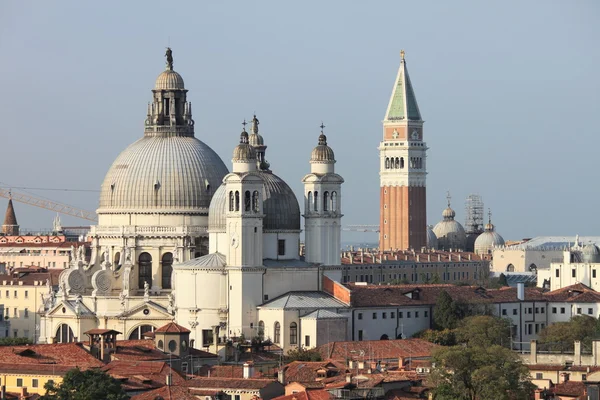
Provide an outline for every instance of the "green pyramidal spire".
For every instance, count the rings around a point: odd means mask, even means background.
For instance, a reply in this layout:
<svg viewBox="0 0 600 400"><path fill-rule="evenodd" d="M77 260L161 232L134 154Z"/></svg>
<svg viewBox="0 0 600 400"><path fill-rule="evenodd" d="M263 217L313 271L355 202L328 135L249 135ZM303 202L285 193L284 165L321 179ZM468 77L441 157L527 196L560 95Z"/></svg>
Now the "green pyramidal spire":
<svg viewBox="0 0 600 400"><path fill-rule="evenodd" d="M385 118L386 121L410 120L417 121L421 121L421 115L419 110L414 92L406 66L404 55L404 50L401 53L401 63L396 80L388 106Z"/></svg>

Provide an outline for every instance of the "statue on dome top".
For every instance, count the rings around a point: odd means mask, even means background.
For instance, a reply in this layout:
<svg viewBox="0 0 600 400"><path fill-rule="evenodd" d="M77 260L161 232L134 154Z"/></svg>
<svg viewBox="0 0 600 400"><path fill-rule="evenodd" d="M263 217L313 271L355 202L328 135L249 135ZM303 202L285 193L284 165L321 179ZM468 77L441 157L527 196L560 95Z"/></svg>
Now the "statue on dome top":
<svg viewBox="0 0 600 400"><path fill-rule="evenodd" d="M173 68L173 60L172 51L170 47L167 47L166 51L165 56L167 60L167 68L170 70L174 69Z"/></svg>

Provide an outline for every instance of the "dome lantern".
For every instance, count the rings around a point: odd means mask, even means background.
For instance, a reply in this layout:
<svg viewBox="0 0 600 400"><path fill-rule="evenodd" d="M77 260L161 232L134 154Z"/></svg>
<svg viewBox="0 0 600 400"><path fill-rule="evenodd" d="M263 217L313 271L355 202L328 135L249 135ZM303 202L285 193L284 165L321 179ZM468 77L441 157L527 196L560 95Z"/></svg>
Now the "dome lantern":
<svg viewBox="0 0 600 400"><path fill-rule="evenodd" d="M249 136L245 129L246 121L242 123L244 127L240 135L240 143L234 148L232 161L233 163L233 172L249 172L257 170L257 153L254 147L249 144Z"/></svg>
<svg viewBox="0 0 600 400"><path fill-rule="evenodd" d="M327 138L323 131L325 125L321 122L320 128L322 129L318 139L318 144L312 151L310 161L312 173L334 173L335 156L333 150L327 145Z"/></svg>
<svg viewBox="0 0 600 400"><path fill-rule="evenodd" d="M485 231L476 238L474 245L474 249L475 253L480 254L491 254L491 253L495 247L504 245L505 242L501 235L495 232L495 227L491 221L491 211L488 211L488 222L485 226Z"/></svg>

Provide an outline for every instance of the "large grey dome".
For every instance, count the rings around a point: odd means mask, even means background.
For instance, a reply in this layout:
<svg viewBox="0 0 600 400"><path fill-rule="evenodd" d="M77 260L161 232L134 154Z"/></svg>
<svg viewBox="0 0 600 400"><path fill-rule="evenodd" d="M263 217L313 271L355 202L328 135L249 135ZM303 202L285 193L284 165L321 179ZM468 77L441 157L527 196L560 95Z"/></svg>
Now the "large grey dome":
<svg viewBox="0 0 600 400"><path fill-rule="evenodd" d="M442 212L443 220L438 223L433 229L433 231L437 237L438 249L447 251L451 249L458 250L464 250L466 246L466 234L464 229L458 221L454 220L455 212L449 206Z"/></svg>
<svg viewBox="0 0 600 400"><path fill-rule="evenodd" d="M600 262L600 250L594 243L590 242L583 247L582 251L583 261L586 263L596 263Z"/></svg>
<svg viewBox="0 0 600 400"><path fill-rule="evenodd" d="M436 234L433 232L432 227L431 225L428 225L426 229L426 247L429 249L434 249L434 250L438 248L438 242Z"/></svg>
<svg viewBox="0 0 600 400"><path fill-rule="evenodd" d="M168 212L199 212L206 213L213 195L222 182L223 177L229 172L220 157L208 146L193 136L145 136L129 146L119 155L110 168L101 187L99 213L130 212L155 212L161 210Z"/></svg>
<svg viewBox="0 0 600 400"><path fill-rule="evenodd" d="M259 176L263 179L263 211L265 215L263 222L263 230L300 230L300 208L296 197L293 191L282 179L268 171L258 171ZM210 204L209 215L209 230L213 232L226 231L226 208L227 196L224 183L216 191Z"/></svg>

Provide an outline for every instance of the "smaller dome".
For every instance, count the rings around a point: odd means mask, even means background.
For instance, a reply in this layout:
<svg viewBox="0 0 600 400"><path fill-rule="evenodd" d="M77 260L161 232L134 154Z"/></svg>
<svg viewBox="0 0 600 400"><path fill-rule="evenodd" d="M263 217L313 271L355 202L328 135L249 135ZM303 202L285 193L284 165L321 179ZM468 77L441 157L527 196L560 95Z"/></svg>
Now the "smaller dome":
<svg viewBox="0 0 600 400"><path fill-rule="evenodd" d="M475 253L480 254L489 254L493 248L497 246L501 246L505 244L505 242L501 235L496 232L492 230L487 230L478 236L476 240L474 245L474 249Z"/></svg>
<svg viewBox="0 0 600 400"><path fill-rule="evenodd" d="M456 214L454 210L452 208L448 207L447 208L443 210L442 215L444 219L454 219Z"/></svg>
<svg viewBox="0 0 600 400"><path fill-rule="evenodd" d="M582 250L583 261L587 263L596 263L600 262L600 250L594 243L590 242L584 246Z"/></svg>
<svg viewBox="0 0 600 400"><path fill-rule="evenodd" d="M155 90L181 90L185 89L183 79L180 74L170 69L165 69L157 78L155 84Z"/></svg>
<svg viewBox="0 0 600 400"><path fill-rule="evenodd" d="M318 145L312 150L310 162L335 162L335 158L333 150L327 145L327 139L325 135L321 132L319 138Z"/></svg>
<svg viewBox="0 0 600 400"><path fill-rule="evenodd" d="M240 144L235 147L233 154L233 162L239 161L243 162L248 161L256 161L257 156L255 148L249 144L248 133L244 130L240 136Z"/></svg>
<svg viewBox="0 0 600 400"><path fill-rule="evenodd" d="M428 225L426 231L426 247L429 249L437 249L438 245L437 237L435 233L433 231L433 226L432 225Z"/></svg>

